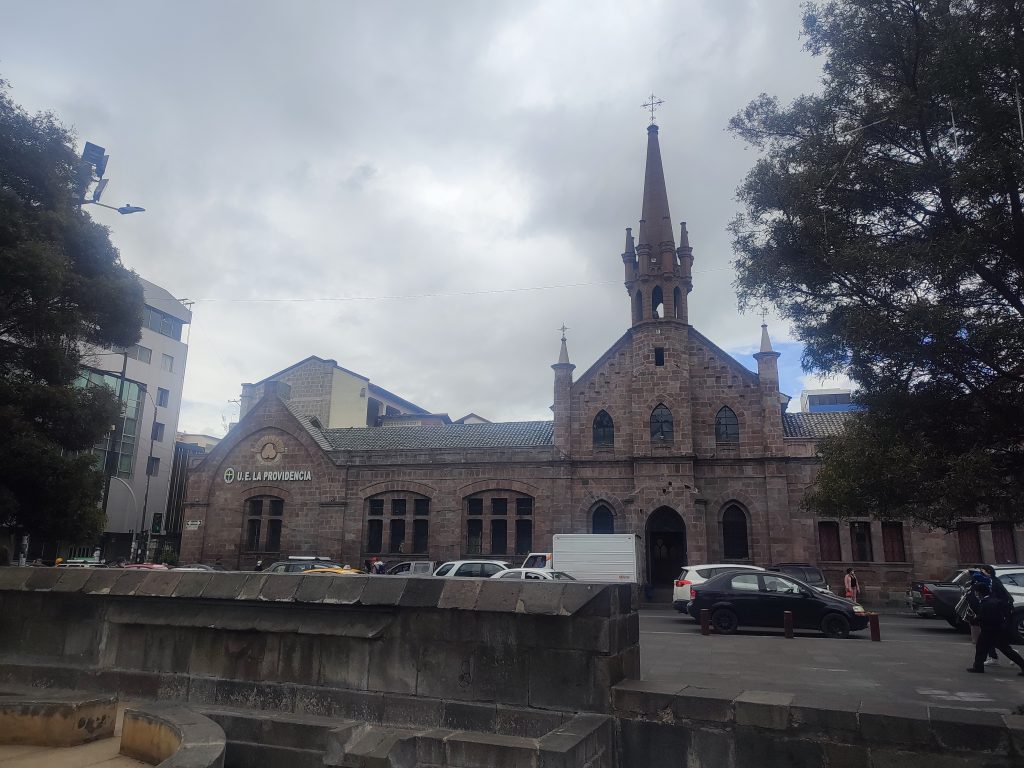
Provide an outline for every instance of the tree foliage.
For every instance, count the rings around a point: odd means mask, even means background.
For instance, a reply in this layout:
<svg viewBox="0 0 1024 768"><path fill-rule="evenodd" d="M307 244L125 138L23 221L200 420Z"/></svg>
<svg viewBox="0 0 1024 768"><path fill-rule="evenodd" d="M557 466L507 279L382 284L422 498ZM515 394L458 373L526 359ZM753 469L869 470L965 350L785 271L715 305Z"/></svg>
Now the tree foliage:
<svg viewBox="0 0 1024 768"><path fill-rule="evenodd" d="M86 346L130 345L139 339L142 315L142 287L134 274L122 266L105 228L93 222L80 208L92 173L74 151L72 134L50 113L29 115L9 99L6 83L0 79L0 434L4 435L5 447L0 479L0 525L14 525L31 534L51 539L85 540L102 530L104 522L98 505L103 473L88 450L104 436L119 410L114 393L103 387L75 388Z"/></svg>
<svg viewBox="0 0 1024 768"><path fill-rule="evenodd" d="M805 347L804 368L849 376L859 385L859 400L867 408L840 437L823 444L823 468L806 504L824 514L912 517L951 530L965 515L1024 520L1024 148L1019 92L1024 90L1024 11L1016 0L841 0L804 5L805 48L824 62L821 92L783 105L763 94L733 118L730 129L763 152L737 193L745 209L732 224L741 304L772 303L792 323Z"/></svg>

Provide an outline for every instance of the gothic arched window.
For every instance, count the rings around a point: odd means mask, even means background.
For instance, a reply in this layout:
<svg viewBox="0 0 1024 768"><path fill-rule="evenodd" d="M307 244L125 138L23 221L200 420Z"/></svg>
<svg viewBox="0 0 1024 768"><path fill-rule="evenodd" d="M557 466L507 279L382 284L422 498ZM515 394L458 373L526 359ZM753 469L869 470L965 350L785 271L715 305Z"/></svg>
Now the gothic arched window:
<svg viewBox="0 0 1024 768"><path fill-rule="evenodd" d="M718 411L715 421L715 435L717 443L739 443L739 427L738 420L735 413L728 406L724 406Z"/></svg>
<svg viewBox="0 0 1024 768"><path fill-rule="evenodd" d="M592 533L597 534L614 534L614 518L612 513L607 506L601 505L594 510L592 517Z"/></svg>
<svg viewBox="0 0 1024 768"><path fill-rule="evenodd" d="M638 290L635 296L635 308L636 316L635 318L636 322L640 322L644 320L643 303L643 294Z"/></svg>
<svg viewBox="0 0 1024 768"><path fill-rule="evenodd" d="M593 442L594 446L610 446L614 445L614 425L611 417L606 411L602 410L596 416L593 423Z"/></svg>
<svg viewBox="0 0 1024 768"><path fill-rule="evenodd" d="M723 514L721 524L724 558L729 559L747 559L749 555L747 521L746 513L736 505L730 505Z"/></svg>
<svg viewBox="0 0 1024 768"><path fill-rule="evenodd" d="M673 439L673 423L671 411L663 404L659 404L652 412L650 420L650 426L652 442L671 443Z"/></svg>
<svg viewBox="0 0 1024 768"><path fill-rule="evenodd" d="M652 319L657 319L664 315L663 298L663 293L660 286L656 286L653 290L651 299L652 311Z"/></svg>
<svg viewBox="0 0 1024 768"><path fill-rule="evenodd" d="M673 310L675 319L680 317L680 307L682 303L682 292L677 286L673 291Z"/></svg>

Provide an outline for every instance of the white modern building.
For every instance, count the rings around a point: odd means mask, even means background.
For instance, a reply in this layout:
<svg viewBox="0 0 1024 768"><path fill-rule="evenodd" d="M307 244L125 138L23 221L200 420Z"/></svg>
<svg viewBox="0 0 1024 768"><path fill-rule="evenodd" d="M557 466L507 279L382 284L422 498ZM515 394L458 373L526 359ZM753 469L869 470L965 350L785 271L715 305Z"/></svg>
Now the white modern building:
<svg viewBox="0 0 1024 768"><path fill-rule="evenodd" d="M124 411L120 428L112 430L106 441L95 449L104 468L116 436L120 434L116 474L111 479L106 506L107 520L102 542L103 557L109 561L131 556L136 535L140 531L162 533L168 496L187 357L187 327L191 321L191 311L167 290L140 277L144 290L145 304L140 342L125 350L99 350L84 357L84 378L93 383L103 383L118 392L121 388L121 373L124 369L123 403Z"/></svg>
<svg viewBox="0 0 1024 768"><path fill-rule="evenodd" d="M804 390L801 394L801 411L805 413L825 413L848 412L859 410L852 400L853 393L852 389L828 388L822 389Z"/></svg>

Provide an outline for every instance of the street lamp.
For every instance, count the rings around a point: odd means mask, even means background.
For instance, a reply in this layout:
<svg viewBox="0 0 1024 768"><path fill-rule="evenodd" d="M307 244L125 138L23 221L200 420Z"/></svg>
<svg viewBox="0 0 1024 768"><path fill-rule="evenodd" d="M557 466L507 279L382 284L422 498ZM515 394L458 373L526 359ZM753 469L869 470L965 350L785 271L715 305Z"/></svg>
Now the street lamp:
<svg viewBox="0 0 1024 768"><path fill-rule="evenodd" d="M116 207L100 203L95 200L86 200L79 203L82 205L94 204L104 208L114 210L123 215L140 212L143 212L147 209L137 206L133 206L130 204L118 207Z"/></svg>
<svg viewBox="0 0 1024 768"><path fill-rule="evenodd" d="M92 168L94 173L93 177L97 184L93 191L92 198L88 200L83 200L78 204L82 206L92 204L115 211L123 215L145 211L144 208L129 204L118 207L107 205L99 202L109 180L103 178L109 158L104 148L87 141L82 153L82 160Z"/></svg>

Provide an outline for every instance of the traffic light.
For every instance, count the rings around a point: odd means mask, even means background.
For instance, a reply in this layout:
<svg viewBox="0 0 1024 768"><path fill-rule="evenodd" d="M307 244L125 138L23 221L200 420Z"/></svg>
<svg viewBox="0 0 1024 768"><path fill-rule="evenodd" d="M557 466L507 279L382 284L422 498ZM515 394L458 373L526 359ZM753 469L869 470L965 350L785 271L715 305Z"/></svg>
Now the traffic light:
<svg viewBox="0 0 1024 768"><path fill-rule="evenodd" d="M160 534L162 531L163 513L154 513L151 528L151 534Z"/></svg>

